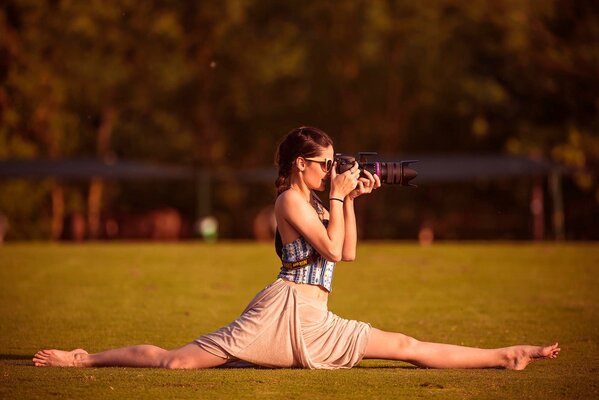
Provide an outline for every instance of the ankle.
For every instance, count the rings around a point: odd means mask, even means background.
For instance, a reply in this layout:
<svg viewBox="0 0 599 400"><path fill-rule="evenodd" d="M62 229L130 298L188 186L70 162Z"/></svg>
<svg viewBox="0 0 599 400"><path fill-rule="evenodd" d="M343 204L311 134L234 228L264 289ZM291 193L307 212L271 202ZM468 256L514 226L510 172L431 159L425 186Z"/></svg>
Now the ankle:
<svg viewBox="0 0 599 400"><path fill-rule="evenodd" d="M499 353L499 358L500 362L499 367L503 368L510 369L515 365L517 356L514 350L508 347L504 348L498 349Z"/></svg>
<svg viewBox="0 0 599 400"><path fill-rule="evenodd" d="M76 367L87 367L88 365L87 361L89 354L83 353L77 353L73 355L74 359L73 360L73 365Z"/></svg>

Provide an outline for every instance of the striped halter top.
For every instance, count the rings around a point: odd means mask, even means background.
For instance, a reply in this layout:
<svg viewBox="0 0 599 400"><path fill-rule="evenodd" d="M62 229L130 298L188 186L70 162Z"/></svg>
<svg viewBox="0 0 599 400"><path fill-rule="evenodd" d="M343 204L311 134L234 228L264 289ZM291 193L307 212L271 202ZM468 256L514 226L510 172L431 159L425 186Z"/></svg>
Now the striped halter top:
<svg viewBox="0 0 599 400"><path fill-rule="evenodd" d="M277 229L276 235L275 246L278 255L283 263L291 263L302 260L309 259L308 264L302 267L289 269L282 265L277 278L283 278L296 283L308 284L321 286L330 293L332 290L332 282L334 270L336 263L330 261L319 255L316 250L307 241L304 237L300 236L296 240L284 245ZM323 224L327 227L329 221L324 218L324 211L320 202L314 194L312 204L319 215Z"/></svg>

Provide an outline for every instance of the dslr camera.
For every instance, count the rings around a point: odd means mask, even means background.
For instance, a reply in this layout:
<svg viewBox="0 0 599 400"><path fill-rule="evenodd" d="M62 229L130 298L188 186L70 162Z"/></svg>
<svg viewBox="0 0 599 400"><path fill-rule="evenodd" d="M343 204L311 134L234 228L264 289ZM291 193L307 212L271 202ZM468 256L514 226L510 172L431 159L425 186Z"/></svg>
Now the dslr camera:
<svg viewBox="0 0 599 400"><path fill-rule="evenodd" d="M393 184L398 184L402 186L417 186L409 182L416 177L418 173L409 165L419 160L393 161L386 162L374 161L368 161L368 157L377 155L377 152L358 152L358 161L354 156L338 153L335 155L336 167L336 171L339 175L350 169L357 163L361 172L359 177L366 177L364 170L368 171L372 174L378 175L382 183Z"/></svg>

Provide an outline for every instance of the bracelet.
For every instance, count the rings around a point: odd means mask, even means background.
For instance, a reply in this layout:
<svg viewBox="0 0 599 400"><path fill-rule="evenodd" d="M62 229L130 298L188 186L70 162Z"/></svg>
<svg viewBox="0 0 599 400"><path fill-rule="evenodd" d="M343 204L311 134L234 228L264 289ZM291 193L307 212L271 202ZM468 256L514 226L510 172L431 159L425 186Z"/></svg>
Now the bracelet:
<svg viewBox="0 0 599 400"><path fill-rule="evenodd" d="M342 203L344 203L344 200L337 198L331 197L333 198L328 199L331 201L333 200L338 201Z"/></svg>

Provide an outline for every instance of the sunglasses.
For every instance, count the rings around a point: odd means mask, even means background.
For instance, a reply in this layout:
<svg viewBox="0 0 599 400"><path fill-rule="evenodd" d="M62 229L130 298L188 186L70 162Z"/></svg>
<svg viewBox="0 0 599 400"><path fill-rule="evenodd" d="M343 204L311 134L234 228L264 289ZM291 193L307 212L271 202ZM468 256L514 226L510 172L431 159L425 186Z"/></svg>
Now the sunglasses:
<svg viewBox="0 0 599 400"><path fill-rule="evenodd" d="M333 165L333 159L323 158L308 157L304 160L317 162L324 166L324 171L328 173L331 169Z"/></svg>

